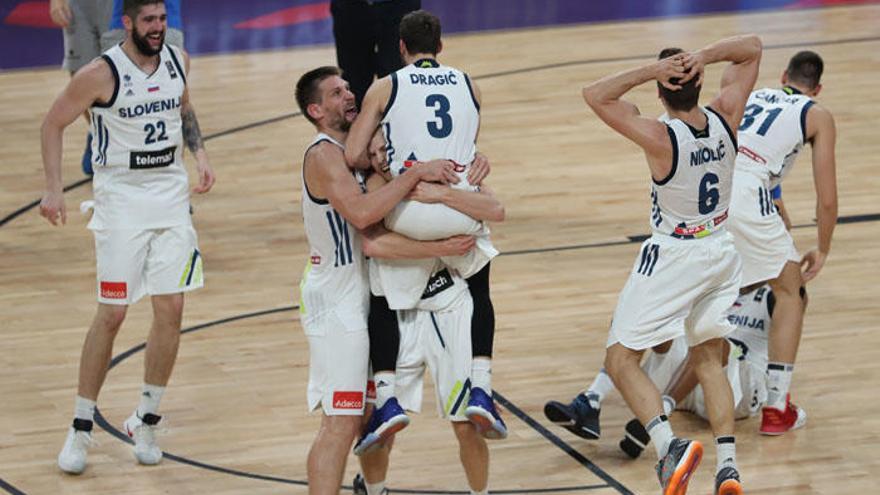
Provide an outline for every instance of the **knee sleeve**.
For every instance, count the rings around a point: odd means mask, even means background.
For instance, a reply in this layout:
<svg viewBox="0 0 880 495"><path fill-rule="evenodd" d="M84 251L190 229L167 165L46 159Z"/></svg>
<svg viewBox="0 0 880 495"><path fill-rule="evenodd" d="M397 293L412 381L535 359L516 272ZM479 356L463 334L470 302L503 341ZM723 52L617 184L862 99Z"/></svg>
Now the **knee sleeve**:
<svg viewBox="0 0 880 495"><path fill-rule="evenodd" d="M395 311L391 310L385 297L370 295L370 307L368 319L368 329L370 345L370 356L373 373L384 371L395 371L400 342L399 327Z"/></svg>
<svg viewBox="0 0 880 495"><path fill-rule="evenodd" d="M490 264L488 262L485 267L467 280L473 301L473 309L471 330L472 350L472 356L485 356L492 357L495 325L494 309L491 301L489 283Z"/></svg>

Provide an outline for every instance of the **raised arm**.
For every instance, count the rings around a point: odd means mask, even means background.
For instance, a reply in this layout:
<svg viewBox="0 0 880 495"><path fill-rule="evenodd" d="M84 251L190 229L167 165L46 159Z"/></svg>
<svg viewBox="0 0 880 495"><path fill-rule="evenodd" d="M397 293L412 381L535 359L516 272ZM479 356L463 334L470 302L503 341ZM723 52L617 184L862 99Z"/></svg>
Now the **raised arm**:
<svg viewBox="0 0 880 495"><path fill-rule="evenodd" d="M671 169L673 151L666 125L656 119L643 117L635 105L620 98L626 93L636 87L649 81L656 80L669 89L679 89L669 81L674 78L683 78L686 74L684 64L684 54L678 54L662 60L606 77L585 87L582 92L584 98L589 107L610 127L630 140L642 147L649 159L652 175L658 179L666 177Z"/></svg>
<svg viewBox="0 0 880 495"><path fill-rule="evenodd" d="M760 38L755 35L744 35L724 39L711 44L686 57L685 65L689 71L696 67L701 74L704 66L714 63L727 61L732 63L723 71L720 93L708 105L721 114L725 119L729 127L735 132L740 123L748 97L754 87L758 74L762 51L762 44Z"/></svg>
<svg viewBox="0 0 880 495"><path fill-rule="evenodd" d="M817 247L806 254L802 262L805 266L803 277L806 283L815 277L821 269L830 250L833 232L836 225L838 213L838 199L837 194L835 148L836 142L836 128L832 114L826 109L814 104L807 112L807 138L812 144L812 159L814 182L817 200L816 207L817 229Z"/></svg>
<svg viewBox="0 0 880 495"><path fill-rule="evenodd" d="M52 105L41 126L41 149L45 180L45 189L40 205L40 214L54 225L66 223L66 209L64 204L61 166L64 129L74 121L96 102L107 102L112 98L115 82L111 69L103 59L96 59L78 71Z"/></svg>
<svg viewBox="0 0 880 495"><path fill-rule="evenodd" d="M211 189L216 179L212 168L210 164L193 104L189 97L188 86L186 84L181 102L181 112L183 139L187 148L193 155L197 162L197 172L199 179L199 184L192 190L197 193L206 193ZM187 53L181 49L184 58L185 68L188 77L190 72L190 59Z"/></svg>
<svg viewBox="0 0 880 495"><path fill-rule="evenodd" d="M364 98L358 116L352 126L346 139L345 159L349 166L359 169L366 169L370 167L370 161L368 147L372 137L380 122L391 95L392 89L391 75L375 81L368 90Z"/></svg>

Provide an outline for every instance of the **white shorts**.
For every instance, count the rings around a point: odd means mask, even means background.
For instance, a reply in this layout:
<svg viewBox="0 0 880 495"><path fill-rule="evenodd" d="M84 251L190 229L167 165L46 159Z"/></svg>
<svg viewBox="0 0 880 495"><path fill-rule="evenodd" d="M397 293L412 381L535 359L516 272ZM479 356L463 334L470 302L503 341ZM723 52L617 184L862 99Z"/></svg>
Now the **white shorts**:
<svg viewBox="0 0 880 495"><path fill-rule="evenodd" d="M309 378L307 396L309 412L321 406L325 415L363 415L368 374L369 356L369 338L366 325L352 325L343 323L356 321L356 319L340 317L335 309L330 309L303 321L302 325L309 342Z"/></svg>
<svg viewBox="0 0 880 495"><path fill-rule="evenodd" d="M119 305L133 304L145 295L160 295L187 292L203 286L203 270L196 232L192 225L181 225L167 228L143 230L115 229L104 229L94 230L97 267L97 298L100 303Z"/></svg>
<svg viewBox="0 0 880 495"><path fill-rule="evenodd" d="M685 363L687 359L689 350L686 339L682 336L677 338L672 341L672 345L666 353L660 354L652 351L647 353L641 367L662 394L666 390Z"/></svg>
<svg viewBox="0 0 880 495"><path fill-rule="evenodd" d="M730 216L727 222L728 229L733 234L736 247L742 259L743 266L742 287L777 278L788 261L799 263L800 257L790 234L772 202L769 186L761 177L749 171L737 170L734 176L730 209Z"/></svg>
<svg viewBox="0 0 880 495"><path fill-rule="evenodd" d="M430 369L435 391L439 415L455 422L467 421L464 411L469 398L472 355L471 336L471 321L473 305L470 293L466 291L445 309L440 311L410 310L397 312L400 329L400 344L397 363L395 393L402 407L413 412L420 412L421 408L424 371L426 367Z"/></svg>
<svg viewBox="0 0 880 495"><path fill-rule="evenodd" d="M630 349L643 350L683 335L687 337L688 346L694 346L711 339L725 336L735 328L727 319L727 311L737 299L740 285L741 263L729 233L721 231L703 239L680 240L665 236L655 235L645 241L635 261L630 277L620 294L606 345L610 346L619 343Z"/></svg>

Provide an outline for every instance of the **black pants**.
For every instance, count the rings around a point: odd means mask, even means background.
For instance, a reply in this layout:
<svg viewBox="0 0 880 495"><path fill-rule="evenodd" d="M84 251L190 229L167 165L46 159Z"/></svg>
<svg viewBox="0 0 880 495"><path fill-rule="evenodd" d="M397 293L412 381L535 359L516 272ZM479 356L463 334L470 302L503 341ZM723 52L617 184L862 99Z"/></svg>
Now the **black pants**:
<svg viewBox="0 0 880 495"><path fill-rule="evenodd" d="M368 318L368 328L370 343L370 356L373 372L395 371L400 342L399 326L395 312L389 308L386 298L370 295L370 312ZM495 324L494 309L490 298L489 283L490 264L488 262L485 267L467 280L473 301L473 309L471 325L472 356L492 357Z"/></svg>
<svg viewBox="0 0 880 495"><path fill-rule="evenodd" d="M403 66L399 51L399 25L403 16L421 7L421 0L397 0L375 1L371 4L364 0L331 0L331 9L338 64L355 95L359 108L367 90L375 77L381 78L399 69Z"/></svg>

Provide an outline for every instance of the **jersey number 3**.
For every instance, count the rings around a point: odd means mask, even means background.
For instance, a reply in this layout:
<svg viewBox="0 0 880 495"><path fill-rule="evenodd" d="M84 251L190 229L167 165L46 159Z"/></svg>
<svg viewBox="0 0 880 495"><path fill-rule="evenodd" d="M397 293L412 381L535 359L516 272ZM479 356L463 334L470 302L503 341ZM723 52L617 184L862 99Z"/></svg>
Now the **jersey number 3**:
<svg viewBox="0 0 880 495"><path fill-rule="evenodd" d="M434 115L440 121L429 121L426 123L429 134L435 138L444 138L450 135L452 131L453 125L452 119L449 113L450 105L448 98L440 94L431 94L426 97L425 102L426 106L435 110Z"/></svg>

